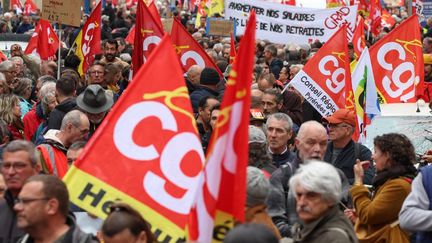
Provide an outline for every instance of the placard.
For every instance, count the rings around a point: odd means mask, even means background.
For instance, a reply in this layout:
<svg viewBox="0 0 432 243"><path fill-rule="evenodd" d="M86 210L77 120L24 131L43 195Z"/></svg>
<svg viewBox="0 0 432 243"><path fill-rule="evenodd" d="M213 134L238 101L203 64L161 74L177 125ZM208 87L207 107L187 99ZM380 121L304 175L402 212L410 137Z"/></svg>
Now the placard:
<svg viewBox="0 0 432 243"><path fill-rule="evenodd" d="M51 22L55 22L63 24L72 26L79 27L81 23L81 0L42 0L42 18L49 20Z"/></svg>
<svg viewBox="0 0 432 243"><path fill-rule="evenodd" d="M217 18L208 18L207 20L206 27L206 31L207 35L220 36L228 37L230 36L230 32L233 32L235 35L235 27L234 22L233 20L229 20Z"/></svg>

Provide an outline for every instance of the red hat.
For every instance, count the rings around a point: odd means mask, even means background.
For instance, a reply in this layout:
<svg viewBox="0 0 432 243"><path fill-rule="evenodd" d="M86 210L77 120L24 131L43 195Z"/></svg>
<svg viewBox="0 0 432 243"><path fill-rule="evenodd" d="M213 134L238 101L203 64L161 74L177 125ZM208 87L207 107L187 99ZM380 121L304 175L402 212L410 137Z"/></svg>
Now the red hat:
<svg viewBox="0 0 432 243"><path fill-rule="evenodd" d="M346 109L339 109L330 116L326 117L324 117L321 119L325 122L333 124L346 123L354 127L356 126L356 115L353 111Z"/></svg>

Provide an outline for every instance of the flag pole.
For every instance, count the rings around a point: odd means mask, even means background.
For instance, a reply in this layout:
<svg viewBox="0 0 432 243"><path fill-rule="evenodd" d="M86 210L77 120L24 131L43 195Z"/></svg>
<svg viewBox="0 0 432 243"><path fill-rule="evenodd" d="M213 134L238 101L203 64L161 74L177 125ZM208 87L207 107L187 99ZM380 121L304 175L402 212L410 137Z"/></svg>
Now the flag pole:
<svg viewBox="0 0 432 243"><path fill-rule="evenodd" d="M58 56L58 66L57 75L57 79L60 79L60 75L61 63L61 47L62 29L60 21L59 23L59 39Z"/></svg>
<svg viewBox="0 0 432 243"><path fill-rule="evenodd" d="M76 45L76 42L74 42L72 46L70 48L68 52L67 56L69 56L73 49Z"/></svg>
<svg viewBox="0 0 432 243"><path fill-rule="evenodd" d="M367 34L366 40L370 41L369 40L369 38L371 29L372 21L369 23Z"/></svg>

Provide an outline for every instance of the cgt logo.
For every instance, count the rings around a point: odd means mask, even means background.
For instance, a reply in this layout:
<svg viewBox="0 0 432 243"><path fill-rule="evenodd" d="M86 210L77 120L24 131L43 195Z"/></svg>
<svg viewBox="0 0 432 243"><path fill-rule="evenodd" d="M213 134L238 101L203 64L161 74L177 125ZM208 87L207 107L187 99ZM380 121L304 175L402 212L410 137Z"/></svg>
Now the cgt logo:
<svg viewBox="0 0 432 243"><path fill-rule="evenodd" d="M189 67L193 65L197 65L201 67L201 68L205 68L206 66L205 61L201 55L197 52L192 50L185 51L182 49L187 49L191 48L187 45L183 46L178 46L174 45L177 54L180 55L180 60L184 69L184 70L188 70ZM192 63L188 61L191 59Z"/></svg>
<svg viewBox="0 0 432 243"><path fill-rule="evenodd" d="M144 175L143 182L143 187L146 193L157 203L170 210L180 214L188 214L194 198L201 170L194 169L195 173L185 173L182 168L183 164L183 160L186 155L192 152L196 153L199 157L200 164L194 163L193 166L202 168L204 165L204 157L200 141L196 134L192 132L178 132L178 122L172 111L173 109L182 113L187 112L175 106L171 103L171 99L177 97L183 97L188 91L183 87L171 92L161 92L168 93L165 98L166 104L152 100L139 102L131 106L119 117L114 128L113 137L114 143L116 147L122 155L128 158L146 163L150 161L159 160L160 168L154 171L150 170ZM172 136L159 153L153 144L146 146L137 145L133 139L134 132L139 123L150 117L157 118L162 125L162 129L174 132L174 136ZM183 196L175 195L166 189L167 184L172 184L181 189ZM146 94L143 98L154 97L152 98L163 96L157 93L155 94ZM193 115L189 118L193 119Z"/></svg>
<svg viewBox="0 0 432 243"><path fill-rule="evenodd" d="M93 39L94 35L95 28L96 28L99 26L96 21L95 23L90 23L87 28L84 35L84 39L82 47L82 52L84 56L87 56L91 51L91 43Z"/></svg>
<svg viewBox="0 0 432 243"><path fill-rule="evenodd" d="M406 101L415 97L415 84L420 83L420 74L416 71L415 62L416 57L414 51L409 48L410 46L414 49L417 47L422 48L421 42L418 40L408 41L396 40L396 42L389 42L381 46L377 53L377 61L380 67L386 71L381 81L383 86L384 92L388 93L389 96L393 98L400 98L400 101ZM395 52L398 55L394 55ZM386 61L390 59L390 62Z"/></svg>
<svg viewBox="0 0 432 243"><path fill-rule="evenodd" d="M334 55L328 55L323 57L320 61L318 65L319 70L322 75L326 76L325 84L328 89L335 94L337 94L342 91L345 86L345 82L346 76L345 69L341 66L345 61L341 58L346 54L333 52Z"/></svg>
<svg viewBox="0 0 432 243"><path fill-rule="evenodd" d="M146 62L146 56L149 56L150 45L154 45L156 46L161 40L161 38L157 36L149 36L145 38L143 42L143 62Z"/></svg>

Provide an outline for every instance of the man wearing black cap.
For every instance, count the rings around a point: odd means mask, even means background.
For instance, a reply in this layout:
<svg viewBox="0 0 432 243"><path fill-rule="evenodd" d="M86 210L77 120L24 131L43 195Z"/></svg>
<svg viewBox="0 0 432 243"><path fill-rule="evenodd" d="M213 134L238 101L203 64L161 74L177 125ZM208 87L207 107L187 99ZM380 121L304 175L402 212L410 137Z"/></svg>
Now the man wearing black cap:
<svg viewBox="0 0 432 243"><path fill-rule="evenodd" d="M114 102L112 96L106 93L106 91L100 85L94 84L95 85L90 85L77 97L76 102L79 109L86 113L90 121L90 126L89 137L91 137L99 125L101 124L107 113L111 108Z"/></svg>
<svg viewBox="0 0 432 243"><path fill-rule="evenodd" d="M353 111L346 109L339 109L330 116L322 118L323 122L327 124L330 142L328 144L326 152L324 157L324 161L331 163L337 168L339 168L346 176L351 185L354 181L354 173L352 169L356 162L356 159L360 159L360 161L371 161L371 151L366 147L353 141L352 136L355 130L356 124L356 116ZM371 166L365 170L364 183L367 184L372 184L372 179L374 176L374 168Z"/></svg>
<svg viewBox="0 0 432 243"><path fill-rule="evenodd" d="M200 80L200 84L196 86L196 87L195 91L191 93L190 97L194 113L198 113L198 104L201 99L206 96L212 96L217 97L219 96L219 92L217 90L217 85L220 81L220 78L219 73L215 70L216 69L205 67L201 73Z"/></svg>

